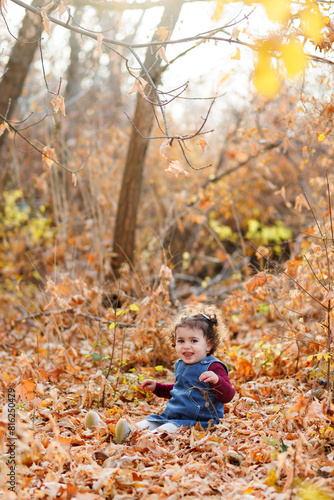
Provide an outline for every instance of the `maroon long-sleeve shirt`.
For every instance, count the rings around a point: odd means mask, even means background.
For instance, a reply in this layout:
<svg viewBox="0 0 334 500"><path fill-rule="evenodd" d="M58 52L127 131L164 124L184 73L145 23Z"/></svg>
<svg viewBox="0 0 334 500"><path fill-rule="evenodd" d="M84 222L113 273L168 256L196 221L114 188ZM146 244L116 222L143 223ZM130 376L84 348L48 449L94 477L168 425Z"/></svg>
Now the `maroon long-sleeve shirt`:
<svg viewBox="0 0 334 500"><path fill-rule="evenodd" d="M215 384L210 383L216 398L219 402L223 403L227 403L231 401L235 395L235 391L230 381L227 373L224 367L219 363L212 363L210 366L210 371L214 372L218 377L219 381ZM172 398L171 391L175 384L165 384L156 382L156 389L152 392L156 395L163 398L170 399Z"/></svg>

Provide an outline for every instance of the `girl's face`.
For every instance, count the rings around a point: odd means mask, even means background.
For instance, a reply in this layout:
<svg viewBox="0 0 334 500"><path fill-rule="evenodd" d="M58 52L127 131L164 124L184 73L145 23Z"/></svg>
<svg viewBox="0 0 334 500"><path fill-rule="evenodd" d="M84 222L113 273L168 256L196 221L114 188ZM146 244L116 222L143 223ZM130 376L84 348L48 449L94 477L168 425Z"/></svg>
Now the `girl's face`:
<svg viewBox="0 0 334 500"><path fill-rule="evenodd" d="M187 364L193 364L198 362L205 358L212 347L212 343L205 338L202 330L197 328L193 329L188 326L183 326L176 329L176 352L180 359L181 359Z"/></svg>

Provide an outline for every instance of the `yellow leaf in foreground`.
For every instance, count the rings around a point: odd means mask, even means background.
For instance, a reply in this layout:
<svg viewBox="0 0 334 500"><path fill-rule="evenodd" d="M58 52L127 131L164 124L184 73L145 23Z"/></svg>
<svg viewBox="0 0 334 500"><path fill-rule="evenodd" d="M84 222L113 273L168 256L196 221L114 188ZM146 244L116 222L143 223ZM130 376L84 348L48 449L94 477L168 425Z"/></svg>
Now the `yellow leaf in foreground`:
<svg viewBox="0 0 334 500"><path fill-rule="evenodd" d="M282 22L286 21L289 17L291 13L290 8L290 4L291 4L290 0L262 0L260 3L265 7L268 18L272 21L278 21Z"/></svg>
<svg viewBox="0 0 334 500"><path fill-rule="evenodd" d="M216 0L216 7L214 12L212 16L212 19L217 21L217 20L221 18L223 14L224 6L226 2L225 0Z"/></svg>
<svg viewBox="0 0 334 500"><path fill-rule="evenodd" d="M241 49L237 48L237 52L230 58L232 59L239 60L240 58L240 50Z"/></svg>
<svg viewBox="0 0 334 500"><path fill-rule="evenodd" d="M268 98L272 98L279 92L280 88L280 80L279 76L277 72L273 67L271 63L271 58L267 52L260 49L254 75L253 83L257 91L264 96Z"/></svg>
<svg viewBox="0 0 334 500"><path fill-rule="evenodd" d="M301 28L304 34L308 37L315 40L318 43L322 41L323 37L321 31L324 26L324 19L317 5L312 5L312 6L304 10L300 16L301 22Z"/></svg>
<svg viewBox="0 0 334 500"><path fill-rule="evenodd" d="M2 376L4 384L7 385L10 383L10 378L7 372L5 371L3 371Z"/></svg>
<svg viewBox="0 0 334 500"><path fill-rule="evenodd" d="M318 141L320 142L323 141L325 136L323 132L322 135L321 133L318 137Z"/></svg>
<svg viewBox="0 0 334 500"><path fill-rule="evenodd" d="M282 45L282 58L287 71L288 75L293 78L305 70L307 62L307 59L302 46L297 40L291 40L287 44Z"/></svg>

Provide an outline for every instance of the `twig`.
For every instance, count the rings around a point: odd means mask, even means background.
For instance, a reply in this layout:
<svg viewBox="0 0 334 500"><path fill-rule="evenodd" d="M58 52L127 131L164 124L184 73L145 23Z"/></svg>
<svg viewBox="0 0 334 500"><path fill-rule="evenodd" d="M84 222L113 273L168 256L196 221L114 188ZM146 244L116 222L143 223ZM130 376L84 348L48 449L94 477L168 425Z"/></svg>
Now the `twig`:
<svg viewBox="0 0 334 500"><path fill-rule="evenodd" d="M56 315L66 313L74 314L77 316L81 316L96 321L106 324L110 324L114 323L120 327L137 327L137 324L129 323L118 322L113 320L108 319L108 320L100 317L85 313L76 311L72 307L67 309L60 310L42 311L37 313L33 313L20 318L17 318L12 321L15 323L19 323L24 322L30 319L35 319L44 316Z"/></svg>
<svg viewBox="0 0 334 500"><path fill-rule="evenodd" d="M12 124L9 120L7 120L0 112L0 119L1 117L16 134L17 134L34 149L39 152L42 156L42 157L47 158L51 160L57 165L59 166L66 171L72 174L76 173L82 170L86 165L91 155L93 149L92 147L85 161L81 167L75 170L72 170L68 168L64 165L53 158L44 153L43 151L36 146L15 127Z"/></svg>
<svg viewBox="0 0 334 500"><path fill-rule="evenodd" d="M258 253L271 265L279 272L283 274L289 279L294 282L297 286L313 300L319 304L323 309L327 310L327 307L304 288L300 283L287 273L281 268L273 261L270 259L259 250L254 245L250 244L254 250Z"/></svg>

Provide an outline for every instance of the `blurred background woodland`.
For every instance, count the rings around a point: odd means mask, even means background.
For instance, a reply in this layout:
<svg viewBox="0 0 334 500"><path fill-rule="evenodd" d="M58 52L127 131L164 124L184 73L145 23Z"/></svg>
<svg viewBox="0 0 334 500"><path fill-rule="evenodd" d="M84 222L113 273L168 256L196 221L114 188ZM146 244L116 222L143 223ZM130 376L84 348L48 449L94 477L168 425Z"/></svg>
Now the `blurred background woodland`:
<svg viewBox="0 0 334 500"><path fill-rule="evenodd" d="M331 226L330 193L333 192L333 25L331 19L334 7L330 1L258 2L158 1L147 2L85 1L62 2L35 0L29 5L18 0L1 0L0 123L1 137L0 287L4 332L8 325L43 317L51 296L59 290L59 304L72 313L74 289L98 290L99 301L90 306L90 299L78 298L78 313L84 300L88 309L85 312L110 326L130 303L145 308L153 296L160 303L158 324L163 328L167 311L178 309L187 300L215 302L226 309L226 319L234 332L252 322L240 313L240 305L231 305L239 293L241 298L252 275L276 274L288 261L305 271L304 254L320 242L328 273L324 277L321 269L307 268L322 293L331 291L331 262L327 247ZM260 303L266 304L254 309L271 321L274 314L271 294ZM317 220L324 231L313 238ZM292 280L287 289L298 287Z"/></svg>
<svg viewBox="0 0 334 500"><path fill-rule="evenodd" d="M1 402L6 409L5 389L17 390L17 495L5 489L6 498L77 498L222 498L259 498L276 500L305 499L332 499L334 475L333 332L334 234L332 207L334 193L333 92L334 1L326 0L245 0L240 2L221 0L92 0L46 1L0 0L0 326ZM117 447L112 441L117 420L122 414L135 420L162 409L156 397L140 390L140 381L150 376L172 381L175 356L164 335L175 313L191 301L219 305L230 333L216 355L226 363L237 396L225 409L224 423L205 434L197 430L150 444L145 438ZM84 413L97 408L107 425L94 434L84 428ZM0 486L6 484L6 462L0 460Z"/></svg>
<svg viewBox="0 0 334 500"><path fill-rule="evenodd" d="M289 1L235 2L216 1L88 2L77 0L69 4L34 0L31 4L2 0L0 105L1 121L1 155L0 282L4 322L41 314L52 292L63 285L69 299L71 284L79 280L88 289L98 288L102 311L96 315L108 324L130 302L147 302L147 294L163 295L164 308L176 310L188 299L221 304L234 293L240 293L253 274L264 272L277 274L279 267L293 258L305 265L302 255L318 240L308 240L318 219L326 226L319 235L328 261L327 223L331 222L330 195L333 189L333 54L332 2Z"/></svg>

